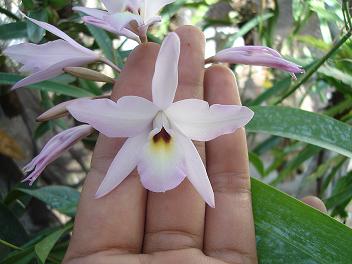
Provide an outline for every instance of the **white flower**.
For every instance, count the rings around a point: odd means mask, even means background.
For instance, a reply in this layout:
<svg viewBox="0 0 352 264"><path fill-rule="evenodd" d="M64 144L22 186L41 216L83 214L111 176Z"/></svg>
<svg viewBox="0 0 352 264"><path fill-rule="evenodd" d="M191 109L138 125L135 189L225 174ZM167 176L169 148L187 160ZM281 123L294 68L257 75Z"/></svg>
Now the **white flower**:
<svg viewBox="0 0 352 264"><path fill-rule="evenodd" d="M23 14L27 19L62 39L57 40L38 45L30 43L23 43L11 46L4 50L4 54L24 65L19 70L25 72L31 72L32 74L16 83L11 89L15 89L42 81L50 79L62 74L65 67L81 66L99 60L108 64L116 70L119 71L121 70L111 62L79 44L65 33L52 25L34 19L26 16Z"/></svg>
<svg viewBox="0 0 352 264"><path fill-rule="evenodd" d="M122 35L140 42L140 40L144 41L146 38L146 33L149 27L154 24L161 21L161 17L156 14L165 6L175 1L176 0L119 0L115 1L111 0L102 0L107 10L106 12L98 9L82 7L74 7L73 10L82 12L88 15L88 16L83 17L84 22L104 29L118 35Z"/></svg>
<svg viewBox="0 0 352 264"><path fill-rule="evenodd" d="M173 102L178 84L178 65L180 50L180 42L176 33L170 33L164 41L160 49L156 63L152 84L152 102L144 98L133 96L125 96L115 102L107 99L86 100L88 99L77 100L67 106L68 111L79 121L89 124L107 137L124 137L128 138L114 159L107 173L96 194L97 197L104 196L116 187L137 167L142 183L146 189L156 192L163 192L177 187L186 176L206 202L211 206L215 206L213 190L209 181L206 170L196 149L191 140L206 141L213 139L221 135L231 133L243 126L252 118L253 112L246 107L235 105L222 105L216 104L209 107L208 103L202 100L194 99L189 99Z"/></svg>

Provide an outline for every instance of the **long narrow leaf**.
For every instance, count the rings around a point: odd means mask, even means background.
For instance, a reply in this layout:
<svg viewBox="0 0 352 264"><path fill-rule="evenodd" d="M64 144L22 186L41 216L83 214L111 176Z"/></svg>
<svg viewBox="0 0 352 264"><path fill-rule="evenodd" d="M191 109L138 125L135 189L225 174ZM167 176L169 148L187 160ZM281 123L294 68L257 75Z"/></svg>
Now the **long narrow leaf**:
<svg viewBox="0 0 352 264"><path fill-rule="evenodd" d="M352 258L352 230L328 216L275 189L252 178L253 207L254 213L259 263L264 264L296 264L300 263L319 264L348 264Z"/></svg>
<svg viewBox="0 0 352 264"><path fill-rule="evenodd" d="M256 106L251 108L255 113L254 117L250 123L246 126L247 132L266 133L298 140L337 152L348 157L352 157L352 126L327 116L293 108L274 106Z"/></svg>
<svg viewBox="0 0 352 264"><path fill-rule="evenodd" d="M36 84L30 85L29 84L28 88L41 90L46 91L54 92L60 94L75 97L95 96L94 95L94 94L86 90L70 85L60 83L52 81L44 81ZM24 77L17 74L16 74L0 72L0 84L9 85L14 85L15 83L23 78ZM21 88L24 89L26 88Z"/></svg>

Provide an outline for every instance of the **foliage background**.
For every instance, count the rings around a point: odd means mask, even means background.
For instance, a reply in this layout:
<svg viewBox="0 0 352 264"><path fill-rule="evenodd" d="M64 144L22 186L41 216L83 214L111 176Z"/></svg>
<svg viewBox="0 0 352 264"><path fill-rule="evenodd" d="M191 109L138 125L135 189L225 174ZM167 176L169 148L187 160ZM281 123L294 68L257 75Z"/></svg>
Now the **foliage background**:
<svg viewBox="0 0 352 264"><path fill-rule="evenodd" d="M341 223L352 226L352 125L352 52L350 11L351 1L325 0L304 0L219 1L215 0L197 1L179 0L162 10L163 22L149 33L150 41L160 42L166 32L184 24L197 25L204 30L207 40L206 52L209 57L217 50L235 45L265 45L277 49L287 58L305 67L306 73L293 82L288 74L260 67L230 65L237 77L244 104L252 108L257 114L247 128L252 176L297 198L310 194L323 198L329 210L329 214ZM54 134L73 125L74 121L68 117L63 119L36 124L35 117L46 109L68 99L108 93L112 85L92 82L66 75L13 92L8 89L21 77L16 70L18 65L0 55L0 225L0 263L60 263L67 247L80 189L89 165L91 154L97 135L89 137L47 168L33 188L19 183L23 176L20 168L38 153L45 142ZM276 190L253 179L253 198L259 258L261 263L348 263L352 256L352 232L346 227ZM52 23L89 48L102 51L108 58L121 66L135 44L122 38L117 39L100 29L82 24L79 15L71 11L72 6L84 4L93 7L101 4L90 0L86 2L62 0L24 0L20 3L16 1L0 0L0 48L25 41L41 43L55 39L52 35L19 17L18 6L32 17ZM109 69L94 63L91 68L113 76Z"/></svg>

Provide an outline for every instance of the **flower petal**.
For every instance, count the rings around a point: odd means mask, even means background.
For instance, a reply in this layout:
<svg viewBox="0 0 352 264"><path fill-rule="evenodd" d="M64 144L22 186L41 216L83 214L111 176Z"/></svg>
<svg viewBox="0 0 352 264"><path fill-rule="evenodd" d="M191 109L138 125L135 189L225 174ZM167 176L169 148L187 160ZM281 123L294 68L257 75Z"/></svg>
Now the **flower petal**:
<svg viewBox="0 0 352 264"><path fill-rule="evenodd" d="M214 208L215 204L214 193L210 182L204 165L199 154L192 141L180 134L178 134L177 139L178 142L181 146L183 150L184 156L185 169L188 179L192 184L197 191L208 205Z"/></svg>
<svg viewBox="0 0 352 264"><path fill-rule="evenodd" d="M283 59L279 53L272 49L267 48L260 46L245 46L243 47L237 47L223 50L218 53L214 56L214 61L219 62L224 62L238 64L243 64L260 66L264 66L278 69L292 73L303 73L304 71L302 67L292 62Z"/></svg>
<svg viewBox="0 0 352 264"><path fill-rule="evenodd" d="M96 198L99 198L107 194L119 185L133 170L136 166L139 159L140 149L144 146L148 139L148 133L142 133L142 134L132 138L128 138L112 162L104 179L98 189L96 193Z"/></svg>
<svg viewBox="0 0 352 264"><path fill-rule="evenodd" d="M249 52L262 53L267 53L272 55L276 57L282 57L280 53L277 51L271 48L265 46L261 46L245 45L247 46L242 46L225 49L218 52L217 54L224 54L235 51Z"/></svg>
<svg viewBox="0 0 352 264"><path fill-rule="evenodd" d="M129 30L125 28L123 28L120 30L119 30L112 25L109 21L110 19L109 20L110 15L104 17L104 20L99 19L91 16L86 16L82 17L82 19L85 23L90 24L108 31L117 35L125 36L138 42L140 41L138 35Z"/></svg>
<svg viewBox="0 0 352 264"><path fill-rule="evenodd" d="M209 105L206 101L195 99L187 99L173 103L166 111L167 116L176 127L185 135L193 140L206 141L213 139L221 135L231 133L248 123L253 116L253 112L247 107L235 105L225 105L215 104L209 107Z"/></svg>
<svg viewBox="0 0 352 264"><path fill-rule="evenodd" d="M73 58L77 58L77 60L89 61L93 61L99 59L98 55L94 54L88 54L81 51L73 47L66 41L60 39L42 44L39 45L30 43L23 43L15 45L9 47L4 50L4 54L8 56L12 59L24 65L21 69L21 71L37 72L45 69L55 64L65 61L72 61Z"/></svg>
<svg viewBox="0 0 352 264"><path fill-rule="evenodd" d="M22 169L26 172L30 172L28 176L22 181L29 181L31 185L39 176L46 166L56 159L66 150L70 148L78 141L83 138L88 136L93 132L93 128L89 125L83 125L74 127L61 132L48 141L39 154L30 162Z"/></svg>
<svg viewBox="0 0 352 264"><path fill-rule="evenodd" d="M171 3L175 2L175 0L145 0L144 3L144 9L143 7L144 14L143 12L144 21L146 22L150 19L151 19L158 14L161 9L165 6Z"/></svg>
<svg viewBox="0 0 352 264"><path fill-rule="evenodd" d="M90 16L103 20L105 16L109 14L107 11L105 11L93 8L89 8L80 6L76 6L72 8L72 10L84 13Z"/></svg>
<svg viewBox="0 0 352 264"><path fill-rule="evenodd" d="M23 17L24 16L32 22L37 25L41 27L55 35L65 40L69 43L74 47L88 54L95 54L94 52L88 49L81 45L65 33L54 26L49 24L29 17L22 13Z"/></svg>
<svg viewBox="0 0 352 264"><path fill-rule="evenodd" d="M163 128L160 127L155 129L150 133L148 141L142 149L140 159L137 165L137 167L143 186L147 189L154 192L163 192L175 188L182 182L185 177L185 174L183 166L183 153L175 139L173 132L169 130L167 131Z"/></svg>
<svg viewBox="0 0 352 264"><path fill-rule="evenodd" d="M111 137L133 137L151 128L152 122L159 109L146 99L141 97L133 96L126 96L121 98L116 103L109 99L100 99L92 100L86 99L78 100L67 106L67 108L74 118L81 122L87 123L93 126L97 130L106 136Z"/></svg>
<svg viewBox="0 0 352 264"><path fill-rule="evenodd" d="M111 14L119 12L123 12L127 6L128 0L102 0L103 3L106 8Z"/></svg>
<svg viewBox="0 0 352 264"><path fill-rule="evenodd" d="M63 69L64 67L73 66L81 66L85 64L89 63L95 60L88 57L86 58L79 57L77 58L71 58L71 59L60 62L51 66L46 69L36 72L21 80L16 83L10 90L14 90L21 87L36 83L53 78L63 73Z"/></svg>
<svg viewBox="0 0 352 264"><path fill-rule="evenodd" d="M159 51L158 56L156 62L154 75L152 81L152 96L154 104L155 104L162 109L165 109L173 102L175 95L178 83L178 66L180 51L180 41L178 35L175 33L169 33L163 42Z"/></svg>
<svg viewBox="0 0 352 264"><path fill-rule="evenodd" d="M106 21L110 23L110 25L118 31L120 31L124 28L128 26L128 24L134 21L139 25L143 25L143 22L140 16L138 15L133 14L129 12L123 12L121 13L117 13L106 17Z"/></svg>

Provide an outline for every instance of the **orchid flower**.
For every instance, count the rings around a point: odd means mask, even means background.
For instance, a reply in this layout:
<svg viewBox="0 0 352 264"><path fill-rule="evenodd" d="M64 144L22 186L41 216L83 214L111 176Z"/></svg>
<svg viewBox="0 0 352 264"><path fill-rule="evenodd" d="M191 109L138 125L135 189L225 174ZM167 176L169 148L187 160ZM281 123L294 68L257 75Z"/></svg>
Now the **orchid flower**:
<svg viewBox="0 0 352 264"><path fill-rule="evenodd" d="M219 52L214 56L207 59L205 63L216 62L223 62L235 64L243 64L270 67L289 72L294 79L296 79L295 73L304 73L304 69L300 66L284 59L282 57L276 50L267 47L261 46L245 46L241 47L236 47L225 49Z"/></svg>
<svg viewBox="0 0 352 264"><path fill-rule="evenodd" d="M164 192L178 186L186 176L206 202L211 206L215 207L214 194L205 167L194 145L191 140L204 141L211 140L221 135L231 133L248 123L254 113L246 107L235 105L225 105L215 104L209 107L208 102L197 99L189 99L173 102L178 84L178 64L180 52L180 40L176 33L170 33L162 43L156 62L154 75L152 81L152 102L144 98L136 96L126 96L119 99L115 102L109 99L103 99L89 100L85 99L77 100L66 107L74 118L81 122L89 124L107 137L127 137L126 141L112 162L110 167L96 194L97 198L104 196L116 187L137 167L143 187L154 192Z"/></svg>
<svg viewBox="0 0 352 264"><path fill-rule="evenodd" d="M28 174L26 178L21 182L29 181L30 185L35 181L46 167L49 164L56 159L66 150L72 147L76 142L85 137L91 134L95 130L89 125L85 125L87 124L74 127L69 129L61 132L48 141L39 154L30 162L23 168L24 172Z"/></svg>
<svg viewBox="0 0 352 264"><path fill-rule="evenodd" d="M161 21L161 17L156 14L165 6L175 1L176 0L102 0L107 10L108 11L104 11L92 8L80 7L74 7L73 10L82 12L88 15L88 16L83 17L83 21L87 23L104 29L110 32L130 38L139 42L142 40L142 42L146 41L146 33L149 27L154 24Z"/></svg>
<svg viewBox="0 0 352 264"><path fill-rule="evenodd" d="M109 65L116 70L119 71L121 70L111 62L92 51L82 46L66 34L57 28L47 23L39 21L24 15L27 19L57 36L61 38L61 39L38 45L30 43L23 43L11 46L4 50L4 54L24 65L19 70L23 72L31 72L32 74L16 83L11 89L15 89L42 81L50 79L63 73L65 67L84 65L99 60Z"/></svg>

